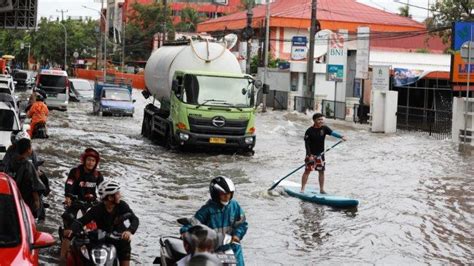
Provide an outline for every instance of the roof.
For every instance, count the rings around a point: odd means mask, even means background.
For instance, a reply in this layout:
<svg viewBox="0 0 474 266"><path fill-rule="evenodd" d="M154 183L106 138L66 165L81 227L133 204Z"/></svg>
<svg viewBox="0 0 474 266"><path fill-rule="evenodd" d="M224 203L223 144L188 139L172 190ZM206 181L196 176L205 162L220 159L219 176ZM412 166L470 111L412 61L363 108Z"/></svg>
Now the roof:
<svg viewBox="0 0 474 266"><path fill-rule="evenodd" d="M319 0L317 4L317 18L321 24L321 29L328 29L337 30L343 28L355 32L358 26L370 26L373 31L397 31L424 30L425 26L423 24L408 18L384 11L359 3L354 0ZM310 24L311 10L311 0L277 0L270 4L270 12L271 16L270 23L271 27L309 28ZM197 32L207 32L239 29L246 27L247 11L242 11L231 15L209 20L198 25ZM253 27L262 27L265 16L266 5L261 5L253 8Z"/></svg>
<svg viewBox="0 0 474 266"><path fill-rule="evenodd" d="M67 76L67 75L66 71L60 70L42 69L40 73L40 75L50 75L63 76Z"/></svg>
<svg viewBox="0 0 474 266"><path fill-rule="evenodd" d="M375 51L371 51L369 61L370 65L389 65L393 68L405 68L415 70L432 71L445 72L449 72L450 68L451 56L448 54L440 54L418 53L394 52Z"/></svg>

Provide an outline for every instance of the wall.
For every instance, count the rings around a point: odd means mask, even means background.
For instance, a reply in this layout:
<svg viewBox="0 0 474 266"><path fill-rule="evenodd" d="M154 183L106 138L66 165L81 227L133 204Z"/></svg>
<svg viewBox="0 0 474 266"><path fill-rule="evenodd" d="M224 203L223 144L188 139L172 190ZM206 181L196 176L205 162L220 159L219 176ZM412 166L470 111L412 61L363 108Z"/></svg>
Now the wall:
<svg viewBox="0 0 474 266"><path fill-rule="evenodd" d="M132 87L138 89L144 89L145 87L144 75L130 74L126 74L112 70L108 70L106 75L114 75L119 78L123 78L132 81ZM97 78L98 77L102 78L103 76L103 71L97 70L93 70L77 69L76 72L76 77L91 80L96 80Z"/></svg>
<svg viewBox="0 0 474 266"><path fill-rule="evenodd" d="M268 71L267 80L266 78L266 83L270 85L270 90L285 91L290 91L290 72L288 71L276 69L270 69L269 67ZM263 83L263 78L264 68L259 67L258 70L257 79L261 80Z"/></svg>

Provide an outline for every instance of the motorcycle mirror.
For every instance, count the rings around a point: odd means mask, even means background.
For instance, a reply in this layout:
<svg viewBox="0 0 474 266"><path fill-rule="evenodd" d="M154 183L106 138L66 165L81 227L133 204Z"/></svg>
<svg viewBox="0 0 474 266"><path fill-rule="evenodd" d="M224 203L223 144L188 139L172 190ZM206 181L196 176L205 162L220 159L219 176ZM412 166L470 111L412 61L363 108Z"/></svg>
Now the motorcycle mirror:
<svg viewBox="0 0 474 266"><path fill-rule="evenodd" d="M178 221L177 222L182 225L190 225L191 223L189 218L180 218L176 220Z"/></svg>

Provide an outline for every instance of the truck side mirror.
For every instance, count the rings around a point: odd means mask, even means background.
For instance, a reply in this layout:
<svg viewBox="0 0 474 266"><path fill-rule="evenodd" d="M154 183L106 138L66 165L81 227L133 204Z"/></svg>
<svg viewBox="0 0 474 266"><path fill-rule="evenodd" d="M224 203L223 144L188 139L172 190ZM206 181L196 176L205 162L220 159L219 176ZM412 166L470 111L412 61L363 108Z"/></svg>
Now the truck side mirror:
<svg viewBox="0 0 474 266"><path fill-rule="evenodd" d="M145 88L142 92L143 97L146 99L148 99L151 95L147 88Z"/></svg>
<svg viewBox="0 0 474 266"><path fill-rule="evenodd" d="M269 94L270 88L271 87L267 84L263 84L263 92L262 90L263 94Z"/></svg>

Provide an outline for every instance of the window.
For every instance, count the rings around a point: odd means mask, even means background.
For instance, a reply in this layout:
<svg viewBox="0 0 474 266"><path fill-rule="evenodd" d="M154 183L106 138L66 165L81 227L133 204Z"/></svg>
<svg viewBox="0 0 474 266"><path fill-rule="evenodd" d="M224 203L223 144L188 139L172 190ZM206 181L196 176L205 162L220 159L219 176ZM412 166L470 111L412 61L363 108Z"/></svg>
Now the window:
<svg viewBox="0 0 474 266"><path fill-rule="evenodd" d="M8 131L19 130L19 126L17 124L15 120L15 113L11 110L0 109L0 131Z"/></svg>
<svg viewBox="0 0 474 266"><path fill-rule="evenodd" d="M18 217L14 199L12 195L0 194L0 247L11 247L19 245L21 238Z"/></svg>
<svg viewBox="0 0 474 266"><path fill-rule="evenodd" d="M47 75L40 75L39 82L40 87L47 92L62 93L66 93L66 85L67 79L65 76Z"/></svg>
<svg viewBox="0 0 474 266"><path fill-rule="evenodd" d="M104 90L103 93L103 99L108 100L127 101L131 100L130 99L130 95L128 91L122 90Z"/></svg>

